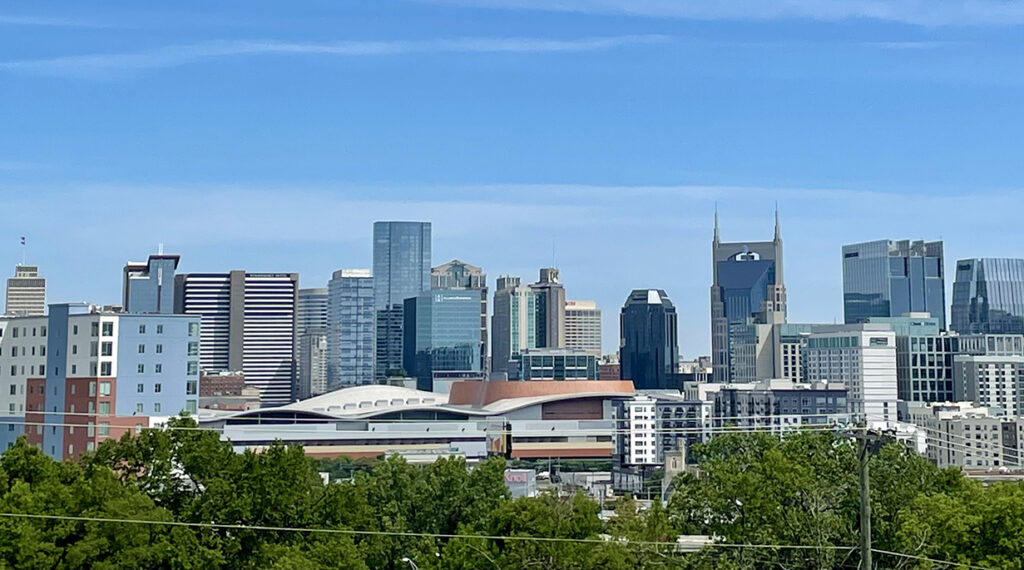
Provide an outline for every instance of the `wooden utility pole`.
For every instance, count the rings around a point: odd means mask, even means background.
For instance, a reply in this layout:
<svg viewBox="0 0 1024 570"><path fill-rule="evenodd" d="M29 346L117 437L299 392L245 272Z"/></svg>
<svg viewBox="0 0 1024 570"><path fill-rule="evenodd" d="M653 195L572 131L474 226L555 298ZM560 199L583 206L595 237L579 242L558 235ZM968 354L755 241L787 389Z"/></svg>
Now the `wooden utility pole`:
<svg viewBox="0 0 1024 570"><path fill-rule="evenodd" d="M860 544L862 565L860 570L873 570L870 491L869 468L870 453L868 442L869 434L864 423L864 430L858 434L859 475L860 483L860 527L861 539Z"/></svg>

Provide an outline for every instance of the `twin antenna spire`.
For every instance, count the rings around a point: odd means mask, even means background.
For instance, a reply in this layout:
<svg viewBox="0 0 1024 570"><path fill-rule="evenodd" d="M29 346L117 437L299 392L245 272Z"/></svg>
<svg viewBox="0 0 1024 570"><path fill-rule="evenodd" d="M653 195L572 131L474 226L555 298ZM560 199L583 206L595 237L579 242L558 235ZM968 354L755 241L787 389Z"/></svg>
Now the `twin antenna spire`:
<svg viewBox="0 0 1024 570"><path fill-rule="evenodd" d="M778 205L776 201L775 206L774 215L775 219L774 238L777 242L781 240L781 228ZM713 238L715 243L720 243L720 238L719 220L718 211L718 205L716 201L714 212L714 234Z"/></svg>

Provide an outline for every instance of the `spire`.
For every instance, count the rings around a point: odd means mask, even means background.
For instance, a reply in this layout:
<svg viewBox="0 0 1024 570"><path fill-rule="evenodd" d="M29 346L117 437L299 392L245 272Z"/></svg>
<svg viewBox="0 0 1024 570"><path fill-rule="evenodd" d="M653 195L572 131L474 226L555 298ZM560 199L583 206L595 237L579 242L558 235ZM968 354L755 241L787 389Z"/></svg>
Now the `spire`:
<svg viewBox="0 0 1024 570"><path fill-rule="evenodd" d="M714 236L713 240L716 244L720 242L719 223L717 202L715 203L714 218Z"/></svg>
<svg viewBox="0 0 1024 570"><path fill-rule="evenodd" d="M774 237L775 241L781 241L781 232L779 216L778 204L776 201L775 208L775 233Z"/></svg>

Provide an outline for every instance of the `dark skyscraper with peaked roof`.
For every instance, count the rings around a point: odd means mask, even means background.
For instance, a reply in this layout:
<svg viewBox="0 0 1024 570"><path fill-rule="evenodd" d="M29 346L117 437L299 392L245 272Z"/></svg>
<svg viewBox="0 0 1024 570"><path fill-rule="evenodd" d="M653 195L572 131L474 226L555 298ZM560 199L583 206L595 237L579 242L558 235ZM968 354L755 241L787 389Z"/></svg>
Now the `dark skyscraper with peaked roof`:
<svg viewBox="0 0 1024 570"><path fill-rule="evenodd" d="M713 378L715 382L732 382L739 365L734 347L748 340L751 324L783 324L786 319L786 290L783 278L783 258L781 230L777 211L775 217L774 240L762 242L721 242L719 233L718 216L716 211L712 249L713 267L713 283L711 289L711 322Z"/></svg>
<svg viewBox="0 0 1024 570"><path fill-rule="evenodd" d="M620 354L621 378L633 381L635 389L677 389L676 363L678 359L677 316L675 309L664 290L638 289L631 292L622 309L620 316Z"/></svg>
<svg viewBox="0 0 1024 570"><path fill-rule="evenodd" d="M846 324L862 323L873 317L899 317L909 313L928 313L938 320L942 330L946 329L946 312L942 242L880 240L843 246L844 319Z"/></svg>
<svg viewBox="0 0 1024 570"><path fill-rule="evenodd" d="M951 311L951 329L961 334L1024 334L1024 259L1005 259L987 258L983 259L966 259L957 261Z"/></svg>

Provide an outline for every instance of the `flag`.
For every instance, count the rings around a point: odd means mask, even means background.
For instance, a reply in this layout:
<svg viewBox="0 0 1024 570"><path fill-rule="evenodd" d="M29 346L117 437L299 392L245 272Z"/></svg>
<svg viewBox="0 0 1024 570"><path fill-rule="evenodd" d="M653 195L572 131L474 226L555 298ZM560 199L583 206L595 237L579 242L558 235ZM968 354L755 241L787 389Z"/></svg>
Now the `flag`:
<svg viewBox="0 0 1024 570"><path fill-rule="evenodd" d="M22 236L20 241L21 243L21 245L26 245L26 237Z"/></svg>

